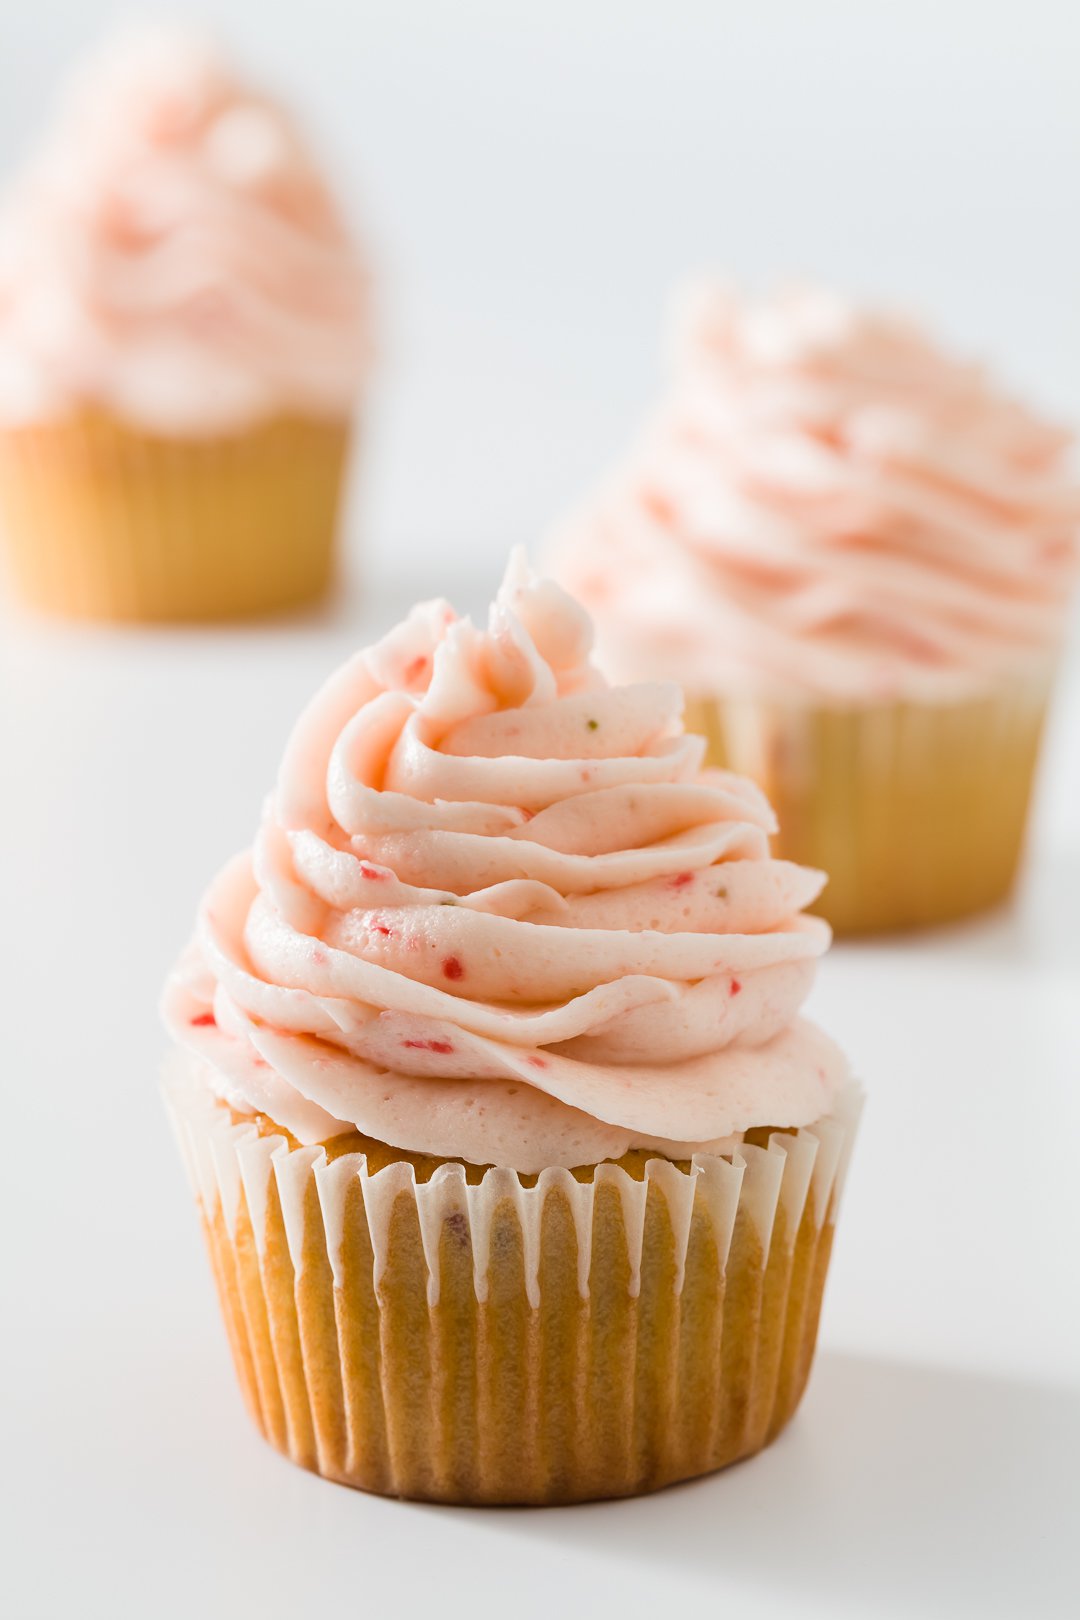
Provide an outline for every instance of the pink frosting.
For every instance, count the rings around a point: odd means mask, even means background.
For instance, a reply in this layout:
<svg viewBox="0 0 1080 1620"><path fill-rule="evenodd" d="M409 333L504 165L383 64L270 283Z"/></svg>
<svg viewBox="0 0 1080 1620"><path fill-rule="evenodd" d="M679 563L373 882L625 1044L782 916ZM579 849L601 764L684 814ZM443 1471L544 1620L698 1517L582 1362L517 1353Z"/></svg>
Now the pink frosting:
<svg viewBox="0 0 1080 1620"><path fill-rule="evenodd" d="M664 673L697 690L864 701L910 695L945 697L984 687L1008 670L1046 664L1060 639L1077 559L1080 490L1066 467L1067 437L992 390L980 369L950 359L900 320L855 311L827 294L803 289L744 303L720 286L707 285L688 291L678 311L673 372L666 396L627 462L553 540L553 569L595 614L605 659L617 674Z"/></svg>
<svg viewBox="0 0 1080 1620"><path fill-rule="evenodd" d="M551 582L536 581L515 558L483 633L441 601L425 604L375 647L357 655L328 682L297 723L252 853L237 857L213 883L201 909L196 940L166 987L166 1020L179 1042L203 1059L219 1094L244 1111L263 1110L305 1142L324 1139L350 1125L394 1146L529 1172L614 1158L636 1145L674 1156L721 1149L753 1124L803 1125L825 1114L847 1071L834 1044L798 1016L829 928L799 913L821 890L824 875L769 857L773 816L759 791L743 778L701 770L703 741L681 732L681 694L670 684L610 688L589 661L592 631L584 612Z"/></svg>
<svg viewBox="0 0 1080 1620"><path fill-rule="evenodd" d="M350 412L369 359L367 282L337 209L293 124L272 102L238 82L213 50L189 36L153 32L125 37L90 62L73 81L50 141L11 191L0 216L0 421L13 424L56 418L87 404L103 408L147 430L180 435L240 428L283 410L339 417Z"/></svg>

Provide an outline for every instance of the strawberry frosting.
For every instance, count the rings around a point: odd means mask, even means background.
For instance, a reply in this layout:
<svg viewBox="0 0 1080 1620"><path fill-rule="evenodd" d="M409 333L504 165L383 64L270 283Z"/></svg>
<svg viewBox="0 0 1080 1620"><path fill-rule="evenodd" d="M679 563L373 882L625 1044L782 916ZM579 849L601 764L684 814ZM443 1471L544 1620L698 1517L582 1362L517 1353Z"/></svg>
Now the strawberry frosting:
<svg viewBox="0 0 1080 1620"><path fill-rule="evenodd" d="M186 34L152 31L123 36L75 74L47 144L10 190L0 214L0 422L12 425L54 419L86 406L102 408L145 429L179 436L241 428L284 410L339 417L351 411L369 360L367 279L336 207L292 122L269 99L241 84L211 47Z"/></svg>
<svg viewBox="0 0 1080 1620"><path fill-rule="evenodd" d="M1080 489L1067 464L1069 438L994 390L980 369L945 356L916 329L895 318L857 311L825 292L801 288L756 301L742 301L721 285L689 288L677 306L670 382L664 398L626 462L553 539L552 569L595 614L604 660L617 674L672 674L691 689L856 703L911 696L946 699L984 689L1009 671L1047 666L1061 637L1077 560Z"/></svg>
<svg viewBox="0 0 1080 1620"><path fill-rule="evenodd" d="M836 1046L798 1014L830 935L826 923L800 914L822 889L824 875L769 857L770 807L746 779L701 769L704 741L681 731L681 693L669 684L610 687L590 661L591 624L575 602L515 557L483 631L439 600L418 606L396 630L338 670L299 719L252 851L235 858L209 888L193 942L165 989L169 1030L203 1065L219 1096L243 1112L263 1111L306 1143L354 1128L399 1148L520 1170L594 1163L640 1146L676 1157L725 1149L751 1125L804 1126L825 1114L848 1073Z"/></svg>

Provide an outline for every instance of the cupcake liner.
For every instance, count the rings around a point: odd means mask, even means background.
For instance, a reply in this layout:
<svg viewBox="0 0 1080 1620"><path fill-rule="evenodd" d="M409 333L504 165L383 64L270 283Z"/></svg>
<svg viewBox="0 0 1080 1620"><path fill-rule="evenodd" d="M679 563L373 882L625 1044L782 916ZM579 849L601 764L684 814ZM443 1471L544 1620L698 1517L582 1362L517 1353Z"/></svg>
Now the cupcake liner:
<svg viewBox="0 0 1080 1620"><path fill-rule="evenodd" d="M755 1132L730 1156L699 1156L683 1165L651 1158L639 1178L615 1163L588 1171L546 1170L536 1177L443 1161L426 1180L400 1158L373 1172L364 1154L295 1146L281 1133L237 1118L212 1095L201 1065L178 1054L166 1073L166 1097L199 1207L239 1379L251 1414L265 1437L292 1460L331 1479L383 1494L457 1503L553 1503L635 1494L724 1466L765 1446L792 1416L808 1377L839 1199L861 1103L859 1087L848 1087L829 1117L801 1130Z"/></svg>
<svg viewBox="0 0 1080 1620"><path fill-rule="evenodd" d="M932 925L977 912L1003 899L1013 885L1019 864L1051 683L1051 671L1042 668L994 692L950 703L904 702L846 708L816 707L701 695L687 699L686 726L709 739L708 761L754 778L771 802L780 823L774 854L827 871L830 879L817 908L840 934Z"/></svg>
<svg viewBox="0 0 1080 1620"><path fill-rule="evenodd" d="M106 415L88 412L63 421L0 431L0 526L14 586L37 609L75 618L146 621L236 618L283 610L319 598L329 585L349 437L347 422L283 416L234 434L195 440L147 435Z"/></svg>

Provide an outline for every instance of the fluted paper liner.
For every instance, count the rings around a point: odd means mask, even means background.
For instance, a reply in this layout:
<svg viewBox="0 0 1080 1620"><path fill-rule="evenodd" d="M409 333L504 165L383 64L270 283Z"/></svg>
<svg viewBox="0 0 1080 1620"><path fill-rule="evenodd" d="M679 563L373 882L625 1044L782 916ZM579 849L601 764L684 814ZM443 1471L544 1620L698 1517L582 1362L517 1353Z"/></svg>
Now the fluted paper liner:
<svg viewBox="0 0 1080 1620"><path fill-rule="evenodd" d="M816 909L840 934L932 925L978 912L1004 899L1016 879L1053 671L1045 666L986 695L953 702L896 702L836 708L700 695L687 699L686 726L709 739L709 761L755 779L773 805L780 823L773 853L829 872L829 882Z"/></svg>
<svg viewBox="0 0 1080 1620"><path fill-rule="evenodd" d="M800 1131L760 1133L727 1156L697 1156L686 1166L651 1158L639 1178L613 1163L583 1173L551 1168L532 1178L496 1168L470 1180L461 1164L443 1163L424 1181L401 1159L373 1172L362 1153L330 1158L322 1147L299 1147L235 1118L213 1097L192 1060L177 1058L166 1075L166 1097L199 1206L239 1379L250 1411L267 1440L298 1464L350 1485L390 1495L462 1503L555 1503L639 1493L724 1466L765 1446L792 1417L808 1377L839 1199L861 1102L860 1088L850 1085L830 1116Z"/></svg>
<svg viewBox="0 0 1080 1620"><path fill-rule="evenodd" d="M0 519L12 578L23 596L37 609L77 618L147 621L235 618L279 611L317 599L329 584L350 433L345 421L281 416L236 433L188 439L147 434L101 413L88 411L59 422L0 430Z"/></svg>

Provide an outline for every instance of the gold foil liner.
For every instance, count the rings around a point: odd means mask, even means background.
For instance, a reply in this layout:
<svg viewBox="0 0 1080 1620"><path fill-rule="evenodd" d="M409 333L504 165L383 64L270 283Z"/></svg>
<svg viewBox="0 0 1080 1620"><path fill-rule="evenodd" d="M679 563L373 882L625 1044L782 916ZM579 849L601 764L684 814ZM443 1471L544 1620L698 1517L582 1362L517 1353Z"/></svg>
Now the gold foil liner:
<svg viewBox="0 0 1080 1620"><path fill-rule="evenodd" d="M799 1131L756 1133L728 1157L701 1156L684 1165L653 1158L635 1175L615 1164L525 1177L498 1168L467 1175L464 1165L443 1161L426 1180L395 1158L373 1173L362 1153L336 1157L239 1122L212 1096L197 1066L179 1057L166 1075L166 1096L198 1203L239 1379L251 1414L266 1439L295 1462L332 1480L382 1494L453 1503L560 1503L636 1494L723 1467L766 1446L791 1418L808 1378L842 1182L862 1100L858 1086L848 1088L831 1116Z"/></svg>
<svg viewBox="0 0 1080 1620"><path fill-rule="evenodd" d="M321 597L329 587L350 433L346 421L281 416L239 433L192 439L147 435L101 412L87 411L63 421L0 431L0 526L14 587L36 609L73 618L120 621L199 621L260 615L296 607Z"/></svg>
<svg viewBox="0 0 1080 1620"><path fill-rule="evenodd" d="M700 695L687 698L686 727L708 738L708 762L748 775L762 787L780 820L773 853L826 871L830 878L816 909L842 935L940 924L988 908L1006 897L1017 875L1050 688L1050 671L1043 670L989 694L954 703L902 702L846 708L823 708Z"/></svg>

